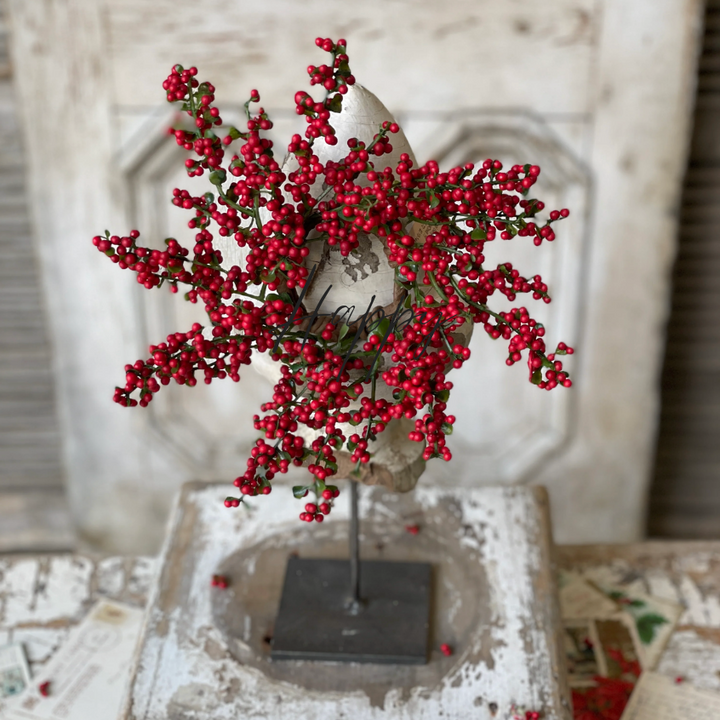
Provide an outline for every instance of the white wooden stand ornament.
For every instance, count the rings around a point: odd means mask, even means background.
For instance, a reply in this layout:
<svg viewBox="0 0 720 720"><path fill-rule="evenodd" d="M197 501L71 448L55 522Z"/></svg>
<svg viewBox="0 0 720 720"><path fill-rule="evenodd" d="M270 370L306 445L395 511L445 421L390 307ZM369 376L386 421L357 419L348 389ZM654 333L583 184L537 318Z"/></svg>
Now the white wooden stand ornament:
<svg viewBox="0 0 720 720"><path fill-rule="evenodd" d="M542 711L543 720L570 718L551 550L546 492L539 488L490 488L455 492L423 489L401 495L374 488L365 493L360 505L362 558L378 560L423 560L433 563L434 588L430 662L423 666L357 665L269 660L271 639L288 552L296 552L302 557L346 558L348 506L345 492L329 520L321 526L297 523L297 503L288 491L273 494L272 501L256 500L249 511L229 511L221 505L226 491L223 485L191 483L181 493L168 536L157 586L151 598L124 720L236 720L273 720L282 718L367 720L383 718L421 720L503 717L512 704ZM228 576L230 586L224 590L210 585L213 573ZM442 642L453 646L454 654L447 658L437 650ZM417 536L405 531L405 524L418 524Z"/></svg>
<svg viewBox="0 0 720 720"><path fill-rule="evenodd" d="M381 308L387 318L396 310L401 296L395 278L395 270L389 263L384 240L373 234L359 234L359 247L345 258L339 248L322 243L308 243L310 252L304 263L309 270L315 269L303 298L303 315L312 315L317 310L318 317L312 324L313 331L330 321L335 312L333 323L352 322L352 333L365 314L372 315ZM414 419L393 419L368 447L373 456L371 464L360 469L360 481L368 485L381 485L397 492L406 492L414 488L425 467L422 457L423 445L407 439L414 426ZM321 164L343 161L349 151L347 142L354 137L368 147L384 122L395 123L394 117L374 94L359 84L349 85L343 99L341 111L331 119L337 140L337 145L329 145L320 139L312 147ZM401 129L391 136L393 152L371 159L378 173L388 167L395 168L405 153L417 167L417 159L404 133ZM254 353L252 366L275 385L281 378L281 364L273 361L268 353ZM218 244L228 265L245 266L247 249L238 247L232 238L219 238ZM356 468L347 452L338 452L338 478L343 478ZM393 402L392 391L378 376L375 398ZM455 339L466 347L472 333L472 323L466 323ZM345 423L337 426L348 436L363 433L366 423L355 426ZM296 433L310 442L323 433L301 425ZM289 154L281 169L286 175L299 169L295 156ZM318 201L329 188L318 181L310 190ZM428 233L428 227L407 227L409 233ZM260 211L263 222L272 218L267 210ZM347 411L359 410L361 406L359 399ZM364 177L358 180L360 185L370 184ZM366 372L354 371L359 380ZM286 192L285 201L292 203L292 197Z"/></svg>

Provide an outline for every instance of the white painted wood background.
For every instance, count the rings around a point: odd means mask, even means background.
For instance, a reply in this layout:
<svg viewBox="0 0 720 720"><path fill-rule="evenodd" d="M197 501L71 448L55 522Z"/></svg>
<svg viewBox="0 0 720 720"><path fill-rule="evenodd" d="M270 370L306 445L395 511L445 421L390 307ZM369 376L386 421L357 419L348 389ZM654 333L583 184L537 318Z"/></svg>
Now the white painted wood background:
<svg viewBox="0 0 720 720"><path fill-rule="evenodd" d="M150 411L128 411L111 404L112 387L123 379L122 366L145 354L147 344L191 321L179 299L140 291L130 273L121 274L90 245L90 237L106 228L123 232L140 223L156 241L185 225L167 203L170 190L182 176L180 157L159 135L167 117L160 84L174 62L194 64L217 85L220 104L238 108L252 86L260 89L265 107L278 110L277 135L286 136L293 125L291 97L305 82L305 66L322 60L312 41L316 35L347 36L355 75L396 113L421 161L436 153L444 163L495 155L544 165L545 195L575 211L553 247L506 254L550 278L556 302L546 308L552 341L563 339L578 347L571 366L576 383L571 392L543 393L528 385L523 368L505 368L502 349L477 332L472 342L475 363L456 378L455 413L459 419L452 466L432 463L421 483L476 485L536 481L550 488L556 539L564 541L629 540L641 535L658 402L657 382L676 225L675 213L685 158L702 3L698 0L554 0L544 3L459 0L451 4L369 1L361 5L273 0L261 4L157 0L150 4L136 0L11 0L14 58L31 168L30 195L50 306L71 506L82 535L97 546L138 550L157 546L171 496L185 478L235 476L254 434L250 419L269 389L250 369L239 387L226 384L172 393ZM146 210L136 202L139 193L153 192L153 203Z"/></svg>

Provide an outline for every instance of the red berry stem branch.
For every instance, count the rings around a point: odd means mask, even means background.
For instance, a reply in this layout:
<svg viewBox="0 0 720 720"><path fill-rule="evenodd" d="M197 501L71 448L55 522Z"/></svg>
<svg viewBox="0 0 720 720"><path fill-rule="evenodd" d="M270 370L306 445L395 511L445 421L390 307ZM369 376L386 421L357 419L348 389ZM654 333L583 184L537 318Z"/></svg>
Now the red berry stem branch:
<svg viewBox="0 0 720 720"><path fill-rule="evenodd" d="M280 167L274 156L272 143L264 134L273 124L263 109L250 110L260 100L257 90L250 91L245 131L231 127L220 137L222 122L211 83L198 81L196 68L174 67L163 85L169 102L178 103L192 120L192 129L172 130L177 143L194 155L185 161L189 177L207 174L216 191L197 196L176 187L171 202L193 214L187 225L197 233L191 249L170 238L161 252L138 244L139 234L96 236L93 244L123 269L131 269L145 288L187 286L186 300L204 305L209 323L167 336L166 341L150 348L150 357L126 366L126 386L116 388L115 401L126 406L147 406L159 389L172 381L193 387L200 373L207 384L218 378L240 379L240 366L250 364L254 353L270 353L283 371L271 399L254 418L255 428L264 432L253 448L244 473L234 481L241 497L228 497L226 505L237 506L246 495L269 494L273 477L292 466L306 465L313 480L293 490L301 498L312 489L323 503L307 503L301 519L321 521L339 492L326 482L337 472L337 451L346 450L359 465L371 461L371 444L394 418L417 418L410 439L424 444L423 458L452 459L446 440L456 419L445 412L452 385L445 377L449 369L462 367L471 355L457 335L464 323L479 323L491 338L508 340L508 366L526 357L531 382L546 390L572 383L558 356L574 352L563 343L546 355L545 329L523 305L506 312L492 311L488 303L497 292L512 301L523 294L546 303L551 301L541 276L526 278L508 262L486 269L483 246L490 241L525 238L537 245L555 239L554 224L569 215L566 209L552 211L544 223L536 219L545 204L527 196L541 169L529 164L505 170L499 161L487 160L479 168L469 164L442 173L433 160L418 168L405 153L395 167L376 168L377 159L393 151L390 136L399 131L397 124L384 122L369 145L352 138L341 162L321 162L313 145L338 143L331 117L342 110L343 97L355 82L349 68L345 40L316 39L316 44L330 54L330 64L309 67L310 84L323 86L327 96L320 102L302 90L295 95L296 112L307 120L305 136L293 135L287 149L293 162ZM326 324L308 315L300 300L314 270L305 266L311 243L328 244L346 257L358 248L360 235L370 233L382 239L404 296L401 319L380 317L357 324L333 317ZM225 267L214 234L235 241L246 257L241 266ZM375 398L378 378L394 390L391 401ZM301 424L317 433L310 443L297 432ZM427 235L409 232L409 222L427 226ZM350 435L342 429L348 424L362 427ZM227 159L226 147L238 150Z"/></svg>

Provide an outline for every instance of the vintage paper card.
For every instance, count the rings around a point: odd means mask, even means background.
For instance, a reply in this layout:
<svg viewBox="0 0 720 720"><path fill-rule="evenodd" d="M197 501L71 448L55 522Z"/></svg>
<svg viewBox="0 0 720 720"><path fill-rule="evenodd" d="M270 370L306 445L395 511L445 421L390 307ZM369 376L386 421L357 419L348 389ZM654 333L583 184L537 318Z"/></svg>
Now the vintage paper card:
<svg viewBox="0 0 720 720"><path fill-rule="evenodd" d="M613 618L599 619L593 622L597 638L596 652L601 676L609 678L626 680L634 682L636 674L631 677L627 677L626 669L629 663L639 674L638 657L638 648L631 629L631 622L626 615L621 614Z"/></svg>
<svg viewBox="0 0 720 720"><path fill-rule="evenodd" d="M565 620L564 624L563 637L568 669L568 681L570 686L576 688L591 687L595 685L595 677L601 674L601 670L597 653L598 641L594 623L588 620Z"/></svg>
<svg viewBox="0 0 720 720"><path fill-rule="evenodd" d="M572 573L561 573L559 585L559 595L562 617L567 620L572 619L605 618L617 613L619 606L605 594L584 579Z"/></svg>
<svg viewBox="0 0 720 720"><path fill-rule="evenodd" d="M630 630L634 636L640 665L645 670L651 670L655 668L662 652L683 610L681 606L673 602L635 592L629 592L623 587L603 587L609 598L618 603L624 614L628 617Z"/></svg>
<svg viewBox="0 0 720 720"><path fill-rule="evenodd" d="M8 699L5 706L0 704L2 720L116 720L126 691L132 657L140 631L143 615L143 610L102 599L93 608L86 619L70 633L66 642L34 681L30 690L15 698ZM47 689L47 697L39 691L44 685Z"/></svg>
<svg viewBox="0 0 720 720"><path fill-rule="evenodd" d="M622 715L620 720L697 720L703 718L720 718L720 694L698 689L687 683L676 684L671 678L651 672L643 672Z"/></svg>
<svg viewBox="0 0 720 720"><path fill-rule="evenodd" d="M4 698L18 695L31 685L31 678L24 650L18 642L0 647L0 698Z"/></svg>

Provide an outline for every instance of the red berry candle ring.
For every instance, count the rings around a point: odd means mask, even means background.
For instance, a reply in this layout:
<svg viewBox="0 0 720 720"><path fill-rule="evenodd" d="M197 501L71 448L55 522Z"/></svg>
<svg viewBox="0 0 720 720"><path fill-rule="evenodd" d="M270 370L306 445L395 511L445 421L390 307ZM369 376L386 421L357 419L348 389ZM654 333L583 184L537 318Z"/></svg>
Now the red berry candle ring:
<svg viewBox="0 0 720 720"><path fill-rule="evenodd" d="M259 436L224 503L230 512L250 498L271 493L275 478L298 466L307 469L306 480L291 490L301 503L298 519L316 527L331 519L341 480L350 478L355 509L357 484L380 485L398 493L413 490L429 459L453 460L448 439L457 420L447 409L453 386L448 376L471 360L470 339L476 324L492 339L507 343L506 365L526 362L529 382L545 392L573 385L562 358L574 350L562 341L549 351L544 326L533 317L529 300L549 304L548 286L540 275L525 275L510 262L489 266L484 255L487 242L508 241L538 245L556 240L555 226L570 214L566 208L548 210L532 193L542 170L530 161L506 167L496 158L442 170L434 160L419 164L399 124L375 95L354 80L345 41L318 37L315 44L329 56L325 63L307 67L311 88L294 94L295 111L305 122L305 131L291 135L281 163L267 132L274 126L254 88L245 104L246 121L242 127L226 126L215 102L215 87L194 68L175 65L162 85L168 100L191 118L191 124L170 130L175 142L190 153L185 163L188 177L206 177L209 191L201 195L175 187L171 202L188 212L188 239L167 238L164 251L143 245L136 229L123 236L107 232L92 239L95 247L147 289L166 287L205 309L207 321L176 332L149 348L149 355L125 366L125 383L116 388L114 398L120 405L146 407L161 389L173 382L189 386L228 378L239 383L242 367L251 364L274 383L273 393L252 419ZM357 512L351 530L352 562L321 580L331 585L349 573L347 601L338 612L366 616L369 612L362 577L372 584L357 556ZM428 567L407 569L406 581L417 590L417 614L406 613L425 634L412 651L389 654L401 663L428 657L426 624L430 578ZM297 593L313 593L319 579L291 558ZM275 633L274 657L281 657L282 634ZM387 637L401 644L401 633L388 630ZM375 657L367 646L359 656Z"/></svg>

